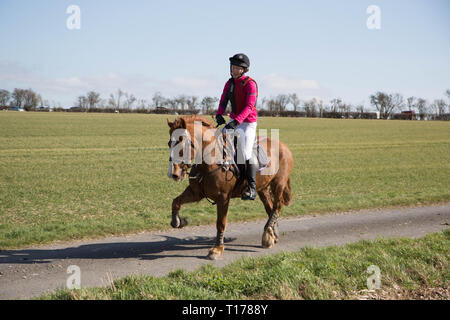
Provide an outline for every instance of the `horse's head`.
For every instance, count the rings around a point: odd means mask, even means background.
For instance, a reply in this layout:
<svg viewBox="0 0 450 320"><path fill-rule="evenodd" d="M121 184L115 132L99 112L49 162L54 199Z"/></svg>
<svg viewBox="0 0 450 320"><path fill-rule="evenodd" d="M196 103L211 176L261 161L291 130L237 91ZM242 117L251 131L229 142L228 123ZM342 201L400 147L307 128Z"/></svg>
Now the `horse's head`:
<svg viewBox="0 0 450 320"><path fill-rule="evenodd" d="M168 174L167 172L168 177L176 181L179 181L184 179L187 171L191 165L191 158L189 154L187 154L190 148L190 135L186 128L186 124L183 118L178 118L172 122L167 118L168 125L170 129L169 131L170 137L168 144L170 151L169 163Z"/></svg>
<svg viewBox="0 0 450 320"><path fill-rule="evenodd" d="M194 138L194 126L196 121L200 121L202 126L202 138L204 129L214 127L212 123L202 117L196 116L186 116L175 119L172 123L168 118L167 120L169 128L170 139L168 145L170 149L169 166L167 176L175 181L179 181L184 179L188 170L189 169L194 158L195 145Z"/></svg>

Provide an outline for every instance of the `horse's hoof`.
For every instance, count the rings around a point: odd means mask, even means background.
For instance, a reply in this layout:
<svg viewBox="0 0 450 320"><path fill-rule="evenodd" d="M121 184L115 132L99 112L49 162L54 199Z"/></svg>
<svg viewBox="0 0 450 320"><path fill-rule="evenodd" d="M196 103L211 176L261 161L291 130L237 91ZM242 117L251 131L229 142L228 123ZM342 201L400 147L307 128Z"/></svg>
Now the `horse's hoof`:
<svg viewBox="0 0 450 320"><path fill-rule="evenodd" d="M213 254L209 253L207 256L208 259L211 260L218 260L220 256L221 255Z"/></svg>
<svg viewBox="0 0 450 320"><path fill-rule="evenodd" d="M264 232L262 238L262 247L268 249L273 247L275 243L276 239L274 235L273 229L270 227L268 227Z"/></svg>
<svg viewBox="0 0 450 320"><path fill-rule="evenodd" d="M185 218L175 217L177 218L173 218L171 222L171 226L174 228L182 228L188 225L188 223L186 219Z"/></svg>
<svg viewBox="0 0 450 320"><path fill-rule="evenodd" d="M188 225L188 223L187 219L183 218L180 218L180 224L178 228L182 228Z"/></svg>
<svg viewBox="0 0 450 320"><path fill-rule="evenodd" d="M171 226L174 228L179 228L181 223L180 218L176 217L177 218L173 218L171 222Z"/></svg>
<svg viewBox="0 0 450 320"><path fill-rule="evenodd" d="M213 260L218 260L221 255L222 255L224 250L224 246L223 245L221 246L216 246L210 249L208 254L207 257L208 259Z"/></svg>

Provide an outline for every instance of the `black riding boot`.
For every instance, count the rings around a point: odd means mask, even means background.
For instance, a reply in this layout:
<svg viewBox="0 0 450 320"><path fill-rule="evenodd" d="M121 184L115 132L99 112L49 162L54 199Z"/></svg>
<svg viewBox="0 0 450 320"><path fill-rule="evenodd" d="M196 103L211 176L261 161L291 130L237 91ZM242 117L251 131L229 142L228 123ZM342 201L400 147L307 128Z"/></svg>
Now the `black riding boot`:
<svg viewBox="0 0 450 320"><path fill-rule="evenodd" d="M253 164L251 164L248 159L246 162L247 167L246 168L246 177L249 189L249 190L244 193L241 198L243 200L255 200L256 196L256 181L257 165Z"/></svg>

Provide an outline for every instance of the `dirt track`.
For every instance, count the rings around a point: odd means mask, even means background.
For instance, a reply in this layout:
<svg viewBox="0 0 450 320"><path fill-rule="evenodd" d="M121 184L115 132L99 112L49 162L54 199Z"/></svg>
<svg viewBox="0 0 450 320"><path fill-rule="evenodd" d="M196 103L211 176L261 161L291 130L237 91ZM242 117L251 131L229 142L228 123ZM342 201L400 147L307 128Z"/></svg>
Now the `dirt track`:
<svg viewBox="0 0 450 320"><path fill-rule="evenodd" d="M432 206L392 209L364 210L356 212L338 213L292 218L283 218L279 219L280 241L273 249L262 249L260 243L265 220L256 222L228 224L225 236L226 247L223 258L217 261L206 260L206 254L213 243L216 232L215 226L201 226L116 237L43 246L29 249L0 251L0 299L20 299L33 297L66 286L66 280L71 275L67 273L67 267L73 264L81 268L81 286L88 287L106 285L113 279L130 274L147 274L157 276L165 275L175 269L193 270L205 263L212 263L217 266L223 266L242 256L255 256L283 251L293 251L307 245L314 246L340 245L364 239L373 239L380 236L387 237L419 237L448 228L450 221L450 203Z"/></svg>

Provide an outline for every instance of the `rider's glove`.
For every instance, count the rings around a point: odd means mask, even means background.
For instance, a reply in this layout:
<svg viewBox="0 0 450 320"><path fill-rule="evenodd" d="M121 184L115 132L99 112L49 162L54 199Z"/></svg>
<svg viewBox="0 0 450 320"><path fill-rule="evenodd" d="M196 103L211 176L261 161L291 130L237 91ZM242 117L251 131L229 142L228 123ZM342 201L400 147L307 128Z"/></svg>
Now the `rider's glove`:
<svg viewBox="0 0 450 320"><path fill-rule="evenodd" d="M229 130L227 129L232 129L234 130L239 124L240 123L236 120L234 120L232 121L225 126L224 129Z"/></svg>
<svg viewBox="0 0 450 320"><path fill-rule="evenodd" d="M220 115L216 115L217 126L219 126L226 123L226 122L222 115L218 114Z"/></svg>

